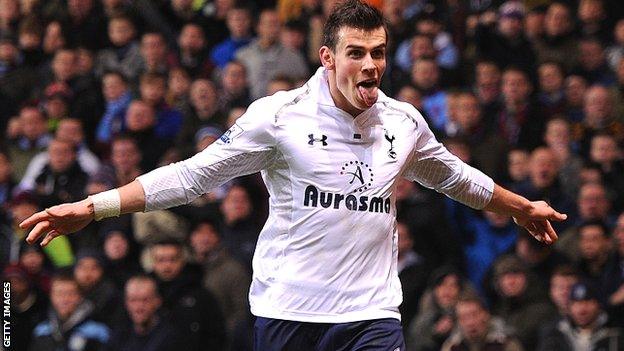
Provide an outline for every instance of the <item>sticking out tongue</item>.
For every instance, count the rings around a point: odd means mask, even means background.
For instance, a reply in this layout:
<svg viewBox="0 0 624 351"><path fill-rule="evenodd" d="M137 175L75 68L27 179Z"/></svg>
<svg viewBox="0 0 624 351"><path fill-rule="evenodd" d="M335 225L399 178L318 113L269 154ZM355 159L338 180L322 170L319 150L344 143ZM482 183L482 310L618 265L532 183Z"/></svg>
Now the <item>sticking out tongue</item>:
<svg viewBox="0 0 624 351"><path fill-rule="evenodd" d="M361 96L367 107L371 107L376 101L378 97L378 88L375 86L370 87L366 87L362 85L358 85L358 90Z"/></svg>

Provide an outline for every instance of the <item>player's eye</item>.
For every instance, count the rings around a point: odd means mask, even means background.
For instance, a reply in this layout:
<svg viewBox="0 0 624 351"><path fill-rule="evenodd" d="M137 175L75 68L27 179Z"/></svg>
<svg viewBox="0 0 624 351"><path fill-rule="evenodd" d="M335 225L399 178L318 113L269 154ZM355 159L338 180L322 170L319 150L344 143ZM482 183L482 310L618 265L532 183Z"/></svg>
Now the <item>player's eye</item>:
<svg viewBox="0 0 624 351"><path fill-rule="evenodd" d="M384 57L385 53L384 50L378 49L380 50L374 50L371 54L372 58L376 59L380 59Z"/></svg>
<svg viewBox="0 0 624 351"><path fill-rule="evenodd" d="M354 58L359 58L363 56L363 52L360 50L352 50L348 52L348 56Z"/></svg>

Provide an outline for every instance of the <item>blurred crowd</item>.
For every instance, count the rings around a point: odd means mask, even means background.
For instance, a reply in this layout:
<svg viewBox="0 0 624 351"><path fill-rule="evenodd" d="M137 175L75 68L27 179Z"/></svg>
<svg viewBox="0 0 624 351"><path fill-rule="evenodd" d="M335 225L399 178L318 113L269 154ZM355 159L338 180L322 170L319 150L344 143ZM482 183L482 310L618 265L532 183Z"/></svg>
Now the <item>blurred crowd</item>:
<svg viewBox="0 0 624 351"><path fill-rule="evenodd" d="M0 268L3 280L11 282L11 350L251 350L254 325L247 300L255 242L267 214L267 193L258 174L234 179L188 205L165 211L128 215L93 223L76 235L58 238L45 248L24 243L26 232L17 225L36 211L129 183L137 176L156 167L187 158L218 139L241 116L252 100L299 86L317 69L323 24L335 0L270 0L242 2L223 0L0 0ZM569 216L567 221L554 224L560 239L554 246L544 246L516 227L511 218L467 208L415 183L399 180L396 191L399 243L398 264L404 297L401 309L408 350L624 350L624 131L624 3L617 0L503 1L370 0L387 16L389 30L388 65L382 84L384 93L418 107L439 139L454 154L530 200L544 200Z"/></svg>

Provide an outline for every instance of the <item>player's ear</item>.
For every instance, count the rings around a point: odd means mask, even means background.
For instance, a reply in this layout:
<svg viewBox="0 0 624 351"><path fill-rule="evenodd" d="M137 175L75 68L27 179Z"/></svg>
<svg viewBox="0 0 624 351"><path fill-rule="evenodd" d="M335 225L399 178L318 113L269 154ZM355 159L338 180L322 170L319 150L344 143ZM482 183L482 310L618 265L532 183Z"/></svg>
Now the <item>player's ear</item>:
<svg viewBox="0 0 624 351"><path fill-rule="evenodd" d="M335 61L333 53L330 48L326 46L322 46L319 50L319 55L321 64L328 70L333 70L335 67Z"/></svg>

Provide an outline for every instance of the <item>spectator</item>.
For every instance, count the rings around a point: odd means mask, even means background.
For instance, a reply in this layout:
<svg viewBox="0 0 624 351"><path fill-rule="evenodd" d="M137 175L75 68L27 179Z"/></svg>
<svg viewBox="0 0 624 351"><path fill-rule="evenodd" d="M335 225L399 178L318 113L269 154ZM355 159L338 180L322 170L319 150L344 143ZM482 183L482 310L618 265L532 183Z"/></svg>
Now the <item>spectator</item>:
<svg viewBox="0 0 624 351"><path fill-rule="evenodd" d="M192 80L191 81L191 76L183 67L175 67L169 71L168 79L166 99L167 104L171 106L178 111L182 111L188 102L189 93Z"/></svg>
<svg viewBox="0 0 624 351"><path fill-rule="evenodd" d="M399 179L397 185L396 194L397 218L409 226L409 230L413 234L413 250L431 267L439 267L446 264L457 266L461 265L461 248L457 240L452 240L453 232L449 222L444 198L439 194L406 179ZM421 235L421 233L430 233L430 235Z"/></svg>
<svg viewBox="0 0 624 351"><path fill-rule="evenodd" d="M30 281L33 283L34 288L42 292L45 295L49 297L51 276L50 261L46 256L41 248L26 245L22 245L19 254L19 264L26 272Z"/></svg>
<svg viewBox="0 0 624 351"><path fill-rule="evenodd" d="M76 147L72 142L59 139L55 139L50 142L48 149L49 161L39 174L35 179L35 190L39 199L40 204L44 207L48 207L65 202L72 202L84 197L88 179L88 175L83 171L77 161Z"/></svg>
<svg viewBox="0 0 624 351"><path fill-rule="evenodd" d="M11 349L16 350L27 350L32 338L32 332L36 325L45 319L48 305L47 296L41 291L36 288L30 280L25 270L20 265L6 265L2 275L4 281L10 282L11 292L11 303L10 308L11 320Z"/></svg>
<svg viewBox="0 0 624 351"><path fill-rule="evenodd" d="M580 0L577 9L577 16L579 20L579 31L581 35L588 36L595 36L605 43L611 39L611 34L608 29L607 16L605 6L602 0Z"/></svg>
<svg viewBox="0 0 624 351"><path fill-rule="evenodd" d="M557 116L547 121L544 137L544 141L546 145L554 154L556 161L559 166L559 173L558 178L564 192L569 199L576 198L580 184L580 179L579 175L583 164L583 159L576 154L574 147L572 143L571 126L567 119Z"/></svg>
<svg viewBox="0 0 624 351"><path fill-rule="evenodd" d="M278 40L281 27L276 10L263 10L260 14L258 24L256 28L258 37L247 46L237 51L235 55L236 59L245 65L250 84L251 96L254 100L266 95L266 90L269 80L278 75L286 75L294 79L306 76L308 72L307 65L303 56L299 53L291 49L283 47Z"/></svg>
<svg viewBox="0 0 624 351"><path fill-rule="evenodd" d="M106 145L110 143L113 136L119 133L123 128L123 117L132 99L132 95L129 89L126 77L120 71L111 71L103 73L102 82L102 94L106 103L105 107L105 111L98 124L96 134L96 141L101 144Z"/></svg>
<svg viewBox="0 0 624 351"><path fill-rule="evenodd" d="M576 66L578 59L578 46L577 41L573 34L573 19L570 9L566 3L559 1L551 3L547 8L544 20L544 35L540 38L534 41L536 51L539 62L544 62L553 61L562 63L567 71Z"/></svg>
<svg viewBox="0 0 624 351"><path fill-rule="evenodd" d="M195 274L191 267L186 265L181 244L174 241L164 241L151 246L151 257L153 261L154 276L158 284L159 292L162 297L164 318L173 324L183 341L185 350L218 350L222 348L224 343L224 320L218 301L199 285L200 277Z"/></svg>
<svg viewBox="0 0 624 351"><path fill-rule="evenodd" d="M168 106L165 100L166 92L166 77L157 73L146 73L141 76L139 89L141 100L150 106L154 110L156 121L154 132L156 136L164 139L173 140L182 127L183 118L180 112Z"/></svg>
<svg viewBox="0 0 624 351"><path fill-rule="evenodd" d="M149 351L177 351L183 346L172 324L158 316L158 311L162 304L162 299L158 291L157 282L150 276L136 275L131 277L125 285L125 307L132 323L129 328L120 328L114 333L109 346L109 350L122 351L132 351L136 350Z"/></svg>
<svg viewBox="0 0 624 351"><path fill-rule="evenodd" d="M467 277L480 293L483 293L483 283L487 270L497 257L511 249L516 241L517 235L517 231L510 217L503 216L490 212L485 211L478 213L471 211L465 214L464 222L459 225L463 251L464 254L465 270Z"/></svg>
<svg viewBox="0 0 624 351"><path fill-rule="evenodd" d="M486 306L479 297L469 295L465 295L460 298L455 307L455 311L457 318L458 327L446 341L440 350L445 351L479 349L477 350L496 349L511 351L520 351L524 350L521 344L513 336L509 328L502 320L491 316Z"/></svg>
<svg viewBox="0 0 624 351"><path fill-rule="evenodd" d="M75 118L65 118L59 121L56 133L57 139L71 142L77 150L76 160L82 170L91 176L96 173L100 166L100 162L96 155L91 152L87 147L85 142L82 121ZM43 170L50 160L50 156L47 150L36 155L29 164L24 176L18 186L19 191L31 191L35 189L35 179Z"/></svg>
<svg viewBox="0 0 624 351"><path fill-rule="evenodd" d="M547 118L551 118L556 114L565 113L565 107L564 82L565 75L563 69L559 63L552 61L550 62L543 62L538 67L539 88L538 91L537 99Z"/></svg>
<svg viewBox="0 0 624 351"><path fill-rule="evenodd" d="M563 265L554 270L550 278L549 295L551 301L557 309L558 313L553 320L555 323L562 319L568 317L570 312L569 309L570 295L572 288L580 279L579 275L575 269L571 266Z"/></svg>
<svg viewBox="0 0 624 351"><path fill-rule="evenodd" d="M613 41L612 45L607 48L606 52L607 60L612 71L614 72L618 72L620 63L624 55L624 19L620 19L614 27L613 34L614 41Z"/></svg>
<svg viewBox="0 0 624 351"><path fill-rule="evenodd" d="M106 27L105 18L94 0L67 0L66 22L68 43L72 46L82 45L94 50L101 48L106 41Z"/></svg>
<svg viewBox="0 0 624 351"><path fill-rule="evenodd" d="M566 110L565 114L567 118L571 123L575 124L582 121L584 116L583 111L585 93L588 87L587 82L584 78L579 75L572 74L567 76L565 83L565 88Z"/></svg>
<svg viewBox="0 0 624 351"><path fill-rule="evenodd" d="M224 41L219 43L211 50L210 57L212 61L218 68L223 69L229 62L233 61L237 50L244 47L250 43L252 39L251 27L252 21L250 10L246 7L239 6L235 6L227 12L226 20L227 28L229 32L229 37Z"/></svg>
<svg viewBox="0 0 624 351"><path fill-rule="evenodd" d="M582 122L574 124L576 130L575 141L579 142L582 155L586 157L589 153L591 139L597 132L604 132L613 134L618 142L624 140L624 136L620 135L618 131L624 129L624 125L619 121L615 119L613 108L613 101L608 89L602 86L594 85L589 88L585 94L583 107L584 115Z"/></svg>
<svg viewBox="0 0 624 351"><path fill-rule="evenodd" d="M398 247L397 270L399 274L403 296L403 302L399 307L403 320L403 329L406 333L410 328L410 324L417 312L421 296L425 290L428 276L427 272L428 268L423 258L414 252L413 247L414 243L413 236L408 224L404 222L397 221Z"/></svg>
<svg viewBox="0 0 624 351"><path fill-rule="evenodd" d="M244 321L248 312L248 300L247 296L251 278L245 267L230 255L228 251L222 244L221 236L214 224L208 221L203 221L196 225L190 235L189 240L195 262L201 265L204 273L203 278L203 287L214 295L222 309L225 320L226 330L231 338L234 328Z"/></svg>
<svg viewBox="0 0 624 351"><path fill-rule="evenodd" d="M616 77L616 84L610 88L612 96L614 103L615 117L620 121L624 121L624 94L622 93L624 90L624 56L619 62L617 66L614 70Z"/></svg>
<svg viewBox="0 0 624 351"><path fill-rule="evenodd" d="M164 154L171 144L169 140L159 136L157 132L158 124L153 107L149 104L141 100L134 100L129 106L125 116L125 128L128 135L136 140L137 145L140 150L144 150L140 163L143 170L150 170L156 168L161 158Z"/></svg>
<svg viewBox="0 0 624 351"><path fill-rule="evenodd" d="M251 201L249 197L249 192L243 187L239 185L235 185L230 188L222 202L220 207L223 218L223 233L224 245L232 254L236 258L249 269L251 269L251 263L259 231L252 215L253 209Z"/></svg>
<svg viewBox="0 0 624 351"><path fill-rule="evenodd" d="M94 70L96 75L100 78L106 71L119 71L130 80L135 80L139 76L141 64L140 46L135 40L136 30L135 25L131 18L123 15L115 15L109 19L108 26L108 37L113 47L102 50L98 53Z"/></svg>
<svg viewBox="0 0 624 351"><path fill-rule="evenodd" d="M287 91L295 88L294 83L289 77L283 76L276 76L270 80L267 86L267 95L272 95L280 91Z"/></svg>
<svg viewBox="0 0 624 351"><path fill-rule="evenodd" d="M448 114L448 94L439 87L439 68L433 59L427 58L423 58L414 62L411 73L411 81L422 94L424 116L428 119L431 126L437 133L446 133L449 129L451 121Z"/></svg>
<svg viewBox="0 0 624 351"><path fill-rule="evenodd" d="M608 271L613 272L616 278L608 283L606 288L609 295L608 298L608 311L614 322L614 325L622 325L624 322L624 264L624 212L619 215L613 233L615 250L615 253L609 264Z"/></svg>
<svg viewBox="0 0 624 351"><path fill-rule="evenodd" d="M169 69L174 64L170 58L168 45L163 34L159 32L148 31L142 35L140 45L140 50L142 62L141 74L150 73L167 74Z"/></svg>
<svg viewBox="0 0 624 351"><path fill-rule="evenodd" d="M477 50L478 57L483 58L490 59L497 63L499 67L505 67L511 65L521 67L521 69L532 74L535 70L536 58L531 44L524 35L523 30L523 20L525 16L525 9L522 3L518 1L507 1L500 6L498 12L499 20L491 23L483 16L481 24L477 28L474 38Z"/></svg>
<svg viewBox="0 0 624 351"><path fill-rule="evenodd" d="M96 351L105 350L110 337L109 329L103 324L91 320L90 315L94 306L88 301L84 299L77 283L70 274L58 273L52 278L50 295L51 307L48 318L37 325L33 332L33 336L29 351L67 350L85 351L90 350Z"/></svg>
<svg viewBox="0 0 624 351"><path fill-rule="evenodd" d="M580 40L579 45L579 65L573 71L582 76L591 84L598 84L608 86L615 84L615 78L608 65L605 55L605 49L601 41L596 38L588 37Z"/></svg>
<svg viewBox="0 0 624 351"><path fill-rule="evenodd" d="M575 219L576 223L569 229L563 232L559 241L555 244L555 248L574 261L578 261L579 257L579 252L577 244L579 239L578 226L586 222L599 221L609 224L613 222L610 216L611 205L607 196L605 187L599 183L594 183L590 182L582 185L577 198L577 215Z"/></svg>
<svg viewBox="0 0 624 351"><path fill-rule="evenodd" d="M187 70L193 77L204 78L209 77L213 67L209 59L209 53L206 48L206 40L204 32L200 25L193 23L188 23L183 26L178 39L178 45L179 49L178 56L178 61L181 67Z"/></svg>
<svg viewBox="0 0 624 351"><path fill-rule="evenodd" d="M572 199L568 198L561 185L558 178L559 165L554 152L550 149L545 147L539 147L531 153L529 161L529 176L527 180L518 184L515 188L516 191L531 199L547 199L550 203L555 204L568 213L570 213L574 208ZM565 224L556 224L557 228L561 229L565 228Z"/></svg>
<svg viewBox="0 0 624 351"><path fill-rule="evenodd" d="M111 329L122 320L122 312L119 308L121 301L120 295L113 283L105 276L103 256L98 252L92 249L85 248L78 251L76 258L76 263L74 267L74 278L79 286L82 294L84 298L92 303L93 307L91 318L105 324Z"/></svg>
<svg viewBox="0 0 624 351"><path fill-rule="evenodd" d="M20 109L19 116L14 120L17 124L19 134L12 138L11 142L8 146L8 150L12 165L14 179L21 179L25 173L28 164L34 156L45 149L52 138L47 132L47 122L42 112L34 106L25 106Z"/></svg>
<svg viewBox="0 0 624 351"><path fill-rule="evenodd" d="M504 159L507 153L507 144L496 135L494 134L492 129L483 118L482 108L476 96L471 93L466 93L457 94L457 110L453 119L457 129L455 136L463 137L468 143L472 151L473 157L475 162L484 173L494 177L502 173L501 165L504 164Z"/></svg>
<svg viewBox="0 0 624 351"><path fill-rule="evenodd" d="M519 184L525 183L529 179L530 167L529 168L530 160L530 154L526 150L518 148L514 148L509 151L507 155L507 173L510 182L509 186L513 188L521 185Z"/></svg>
<svg viewBox="0 0 624 351"><path fill-rule="evenodd" d="M497 114L494 122L497 128L497 132L512 146L516 146L531 150L540 145L545 123L545 117L542 113L536 106L531 99L532 86L527 73L516 67L509 67L503 72L502 79L502 106Z"/></svg>
<svg viewBox="0 0 624 351"><path fill-rule="evenodd" d="M10 158L8 152L0 147L0 203L3 205L0 205L0 218L4 216L7 204L10 200L13 189L16 185L12 174L12 166ZM0 224L3 221L0 219Z"/></svg>
<svg viewBox="0 0 624 351"><path fill-rule="evenodd" d="M105 260L105 276L113 282L118 291L122 291L128 279L133 276L142 272L141 268L136 257L133 253L132 243L125 232L116 228L104 228L102 249Z"/></svg>
<svg viewBox="0 0 624 351"><path fill-rule="evenodd" d="M247 72L245 66L241 63L237 61L232 61L225 66L221 74L218 102L219 108L222 113L227 113L231 108L238 107L247 107L250 103L250 95L247 78Z"/></svg>
<svg viewBox="0 0 624 351"><path fill-rule="evenodd" d="M622 348L623 342L621 329L607 327L608 317L602 308L592 287L585 283L575 283L570 292L568 309L569 311L568 318L562 318L557 325L544 333L539 342L537 351L562 351L583 349L588 350L611 349L616 350Z"/></svg>
<svg viewBox="0 0 624 351"><path fill-rule="evenodd" d="M104 188L109 189L127 184L133 180L142 173L141 165L142 154L135 139L127 135L121 135L114 137L111 143L111 150L110 163L102 165L97 174L90 178L90 182L100 183ZM92 188L87 191L93 193Z"/></svg>
<svg viewBox="0 0 624 351"><path fill-rule="evenodd" d="M585 278L596 290L597 296L602 303L606 302L608 298L607 293L607 286L618 279L617 272L606 269L611 257L612 242L609 229L601 221L592 221L581 224L578 228L579 237L578 246L579 255L578 268Z"/></svg>
<svg viewBox="0 0 624 351"><path fill-rule="evenodd" d="M497 299L492 310L505 321L507 325L514 328L515 333L525 349L534 351L537 341L539 329L552 315L555 311L548 303L539 284L535 284L523 262L514 256L504 256L494 264L494 284L497 295Z"/></svg>
<svg viewBox="0 0 624 351"><path fill-rule="evenodd" d="M182 155L183 156L192 155L194 150L194 136L201 125L210 124L220 126L224 124L225 118L219 110L217 100L217 92L212 82L207 79L197 79L191 84L189 98L190 102L183 114L183 120L181 129L177 136L176 144Z"/></svg>
<svg viewBox="0 0 624 351"><path fill-rule="evenodd" d="M407 339L406 345L408 350L415 351L435 351L439 350L444 342L450 335L456 325L455 310L455 306L459 298L462 294L472 290L467 282L463 280L458 272L449 266L444 266L433 271L429 280L427 288L423 294L421 299L418 313L414 319L410 324L409 331L406 335Z"/></svg>
<svg viewBox="0 0 624 351"><path fill-rule="evenodd" d="M566 256L554 250L552 246L545 245L532 239L527 232L523 230L519 230L516 243L513 249L515 256L519 258L525 266L530 275L536 279L535 284L540 284L539 288L546 291L550 284L550 280L553 273L559 266L566 265L571 263Z"/></svg>
<svg viewBox="0 0 624 351"><path fill-rule="evenodd" d="M624 163L621 158L621 151L614 136L605 132L595 134L591 140L589 154L590 161L596 163L600 168L604 184L608 191L612 205L614 211L618 212L624 209Z"/></svg>
<svg viewBox="0 0 624 351"><path fill-rule="evenodd" d="M501 72L496 63L492 61L483 60L476 62L474 70L475 80L473 90L479 101L483 109L483 118L486 124L492 124L495 119L495 115L499 108L499 102L501 87Z"/></svg>

